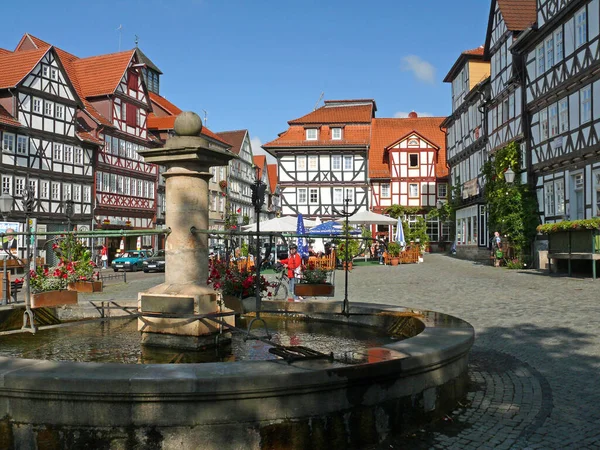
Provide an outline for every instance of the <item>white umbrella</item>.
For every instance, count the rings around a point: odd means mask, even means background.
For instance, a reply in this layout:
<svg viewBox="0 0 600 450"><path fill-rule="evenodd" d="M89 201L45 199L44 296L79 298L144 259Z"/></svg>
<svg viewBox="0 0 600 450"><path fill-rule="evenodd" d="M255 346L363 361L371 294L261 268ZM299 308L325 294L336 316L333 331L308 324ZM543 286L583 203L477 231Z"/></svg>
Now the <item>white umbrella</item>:
<svg viewBox="0 0 600 450"><path fill-rule="evenodd" d="M295 233L297 226L297 217L293 216L285 216L260 222L260 232L282 232ZM243 231L256 231L256 223L241 227ZM306 227L314 226L314 221L305 219L304 222Z"/></svg>
<svg viewBox="0 0 600 450"><path fill-rule="evenodd" d="M402 221L401 217L398 217L397 229L396 232L395 241L399 244L402 249L406 246L405 237L403 229Z"/></svg>
<svg viewBox="0 0 600 450"><path fill-rule="evenodd" d="M315 253L325 253L325 249L323 239L319 238L316 238L312 246ZM321 220L318 216L315 221L315 227L321 224Z"/></svg>
<svg viewBox="0 0 600 450"><path fill-rule="evenodd" d="M396 224L396 220L390 217L375 213L371 211L360 211L353 215L348 218L348 223L353 224L368 224L387 225ZM343 218L338 220L338 222L343 222L346 220Z"/></svg>

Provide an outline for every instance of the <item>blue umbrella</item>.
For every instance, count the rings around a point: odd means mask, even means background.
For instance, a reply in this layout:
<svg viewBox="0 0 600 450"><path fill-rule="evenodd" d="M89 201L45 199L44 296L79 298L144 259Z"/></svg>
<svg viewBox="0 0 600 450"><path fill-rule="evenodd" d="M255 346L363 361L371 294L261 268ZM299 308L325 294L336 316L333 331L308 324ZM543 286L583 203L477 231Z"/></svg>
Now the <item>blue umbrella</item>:
<svg viewBox="0 0 600 450"><path fill-rule="evenodd" d="M406 245L405 238L401 217L398 217L397 229L396 232L395 240L403 249Z"/></svg>
<svg viewBox="0 0 600 450"><path fill-rule="evenodd" d="M302 237L298 237L297 245L298 247L298 253L303 259L308 257L309 253L308 252L308 243L306 238ZM298 214L296 234L302 235L306 233L302 214Z"/></svg>
<svg viewBox="0 0 600 450"><path fill-rule="evenodd" d="M334 221L330 221L319 224L309 230L310 234L335 235L339 235L343 234L342 225L341 223ZM351 230L349 234L360 234L360 230Z"/></svg>

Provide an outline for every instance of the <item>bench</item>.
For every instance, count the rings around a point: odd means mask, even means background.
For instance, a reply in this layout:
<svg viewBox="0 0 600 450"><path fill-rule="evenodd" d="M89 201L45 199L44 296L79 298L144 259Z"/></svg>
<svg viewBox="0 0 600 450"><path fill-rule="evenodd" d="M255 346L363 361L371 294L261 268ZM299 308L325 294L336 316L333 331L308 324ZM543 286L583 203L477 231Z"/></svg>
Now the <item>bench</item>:
<svg viewBox="0 0 600 450"><path fill-rule="evenodd" d="M548 234L548 266L550 273L552 270L552 260L567 260L568 268L568 276L572 275L571 260L586 260L591 261L593 279L597 279L596 263L600 258L600 230L576 230L564 231Z"/></svg>

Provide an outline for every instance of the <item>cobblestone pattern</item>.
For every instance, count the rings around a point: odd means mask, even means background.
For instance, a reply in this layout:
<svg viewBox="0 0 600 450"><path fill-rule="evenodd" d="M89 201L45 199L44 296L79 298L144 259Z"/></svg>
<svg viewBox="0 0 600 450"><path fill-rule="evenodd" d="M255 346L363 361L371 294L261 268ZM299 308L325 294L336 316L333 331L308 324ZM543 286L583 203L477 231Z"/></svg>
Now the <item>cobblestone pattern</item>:
<svg viewBox="0 0 600 450"><path fill-rule="evenodd" d="M446 420L427 427L405 440L387 442L376 449L420 448L479 449L600 449L600 336L597 329L600 319L600 280L551 276L535 271L513 271L440 255L426 255L424 263L393 267L380 265L357 267L349 274L349 301L385 303L438 311L464 318L476 328L476 341L472 351L470 367L471 387L465 405L450 414ZM138 292L158 282L156 277L105 293L118 300L135 300ZM344 272L337 270L335 301L344 299Z"/></svg>

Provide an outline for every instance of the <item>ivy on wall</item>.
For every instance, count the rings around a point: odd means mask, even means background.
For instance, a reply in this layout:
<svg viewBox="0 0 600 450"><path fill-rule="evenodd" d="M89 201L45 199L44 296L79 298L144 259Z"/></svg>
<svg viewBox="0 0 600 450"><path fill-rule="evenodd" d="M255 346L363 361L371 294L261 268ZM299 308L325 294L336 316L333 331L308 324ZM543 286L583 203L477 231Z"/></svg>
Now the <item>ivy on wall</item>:
<svg viewBox="0 0 600 450"><path fill-rule="evenodd" d="M485 179L484 197L487 203L488 215L488 225L491 232L498 231L512 243L517 254L522 255L529 252L530 246L536 234L536 228L539 222L537 198L528 186L521 183L518 175L521 167L520 148L514 141L495 152L493 160L488 160L481 169ZM506 183L504 175L509 166L517 175L513 184Z"/></svg>

